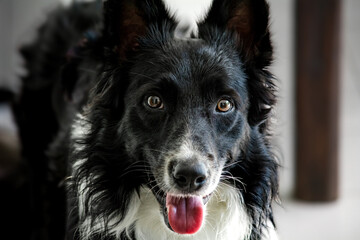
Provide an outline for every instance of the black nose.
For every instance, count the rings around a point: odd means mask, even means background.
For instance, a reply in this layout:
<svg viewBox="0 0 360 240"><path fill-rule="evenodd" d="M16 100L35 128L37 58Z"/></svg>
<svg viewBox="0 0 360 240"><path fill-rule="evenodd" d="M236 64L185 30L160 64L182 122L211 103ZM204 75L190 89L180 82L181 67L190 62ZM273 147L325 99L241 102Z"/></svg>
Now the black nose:
<svg viewBox="0 0 360 240"><path fill-rule="evenodd" d="M207 180L207 173L206 168L202 163L192 164L180 163L175 166L173 173L173 178L178 187L182 190L193 191L200 189L206 182Z"/></svg>

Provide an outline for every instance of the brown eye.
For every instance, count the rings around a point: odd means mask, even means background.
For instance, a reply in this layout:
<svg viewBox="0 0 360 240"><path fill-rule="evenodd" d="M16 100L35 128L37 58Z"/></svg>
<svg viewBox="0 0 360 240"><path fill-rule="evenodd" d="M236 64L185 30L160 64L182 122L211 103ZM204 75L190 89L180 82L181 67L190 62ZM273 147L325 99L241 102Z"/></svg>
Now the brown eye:
<svg viewBox="0 0 360 240"><path fill-rule="evenodd" d="M163 108L163 104L161 98L157 96L149 96L147 99L147 105L152 108L162 109Z"/></svg>
<svg viewBox="0 0 360 240"><path fill-rule="evenodd" d="M230 100L224 99L222 99L218 102L217 107L217 111L222 112L227 112L231 110L233 106L233 105Z"/></svg>

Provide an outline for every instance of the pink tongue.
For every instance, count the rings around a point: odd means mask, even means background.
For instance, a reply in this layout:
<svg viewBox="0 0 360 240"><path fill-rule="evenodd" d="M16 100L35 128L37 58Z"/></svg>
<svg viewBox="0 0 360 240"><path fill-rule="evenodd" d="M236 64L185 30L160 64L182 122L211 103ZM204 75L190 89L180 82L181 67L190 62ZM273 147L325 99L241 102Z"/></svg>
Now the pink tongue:
<svg viewBox="0 0 360 240"><path fill-rule="evenodd" d="M203 209L204 205L201 197L193 197L181 198L169 195L167 195L166 200L166 204L168 211L168 217L170 225L174 231L180 234L193 234L197 232L200 228L202 224L203 218Z"/></svg>

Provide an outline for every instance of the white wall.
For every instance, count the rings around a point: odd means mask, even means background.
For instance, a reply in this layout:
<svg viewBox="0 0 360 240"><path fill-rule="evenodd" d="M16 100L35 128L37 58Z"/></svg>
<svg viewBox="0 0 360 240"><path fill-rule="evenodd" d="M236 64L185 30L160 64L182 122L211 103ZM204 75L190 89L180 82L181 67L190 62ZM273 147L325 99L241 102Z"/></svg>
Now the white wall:
<svg viewBox="0 0 360 240"><path fill-rule="evenodd" d="M0 3L0 30L1 34L0 41L0 86L9 86L15 90L17 90L19 86L17 77L20 72L21 60L18 55L17 52L18 47L23 43L30 40L34 36L35 30L38 25L45 17L45 13L57 4L58 0L2 0Z"/></svg>

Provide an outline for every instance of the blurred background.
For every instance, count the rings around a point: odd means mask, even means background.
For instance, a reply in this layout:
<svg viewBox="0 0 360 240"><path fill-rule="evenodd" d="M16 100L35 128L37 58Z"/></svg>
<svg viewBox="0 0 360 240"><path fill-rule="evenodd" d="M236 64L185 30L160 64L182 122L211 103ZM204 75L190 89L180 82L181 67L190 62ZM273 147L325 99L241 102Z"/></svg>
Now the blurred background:
<svg viewBox="0 0 360 240"><path fill-rule="evenodd" d="M295 198L296 186L296 163L297 159L296 144L296 100L297 86L296 81L298 74L295 67L296 41L296 9L295 0L269 0L271 9L271 27L275 52L275 59L272 69L278 80L279 92L279 100L276 112L276 120L274 126L274 140L281 153L280 191L282 203L275 206L275 217L281 239L286 240L360 240L360 160L359 156L360 142L360 42L360 0L342 0L338 9L340 14L339 49L339 55L337 59L339 73L337 89L339 93L338 104L339 115L337 143L333 147L338 149L335 159L338 164L335 170L339 176L333 175L339 186L334 186L335 192L335 198L319 201L306 201ZM16 51L20 45L32 39L36 28L44 19L46 13L59 4L59 0L0 0L0 89L9 89L14 92L18 92L20 87L18 76L23 73L21 68L22 62ZM8 99L11 99L11 93L3 90L0 93L0 182L13 174L21 163L16 128L14 124ZM167 0L171 9L181 16L196 18L208 5L210 0ZM325 6L335 1L321 1ZM305 177L307 172L301 172Z"/></svg>

